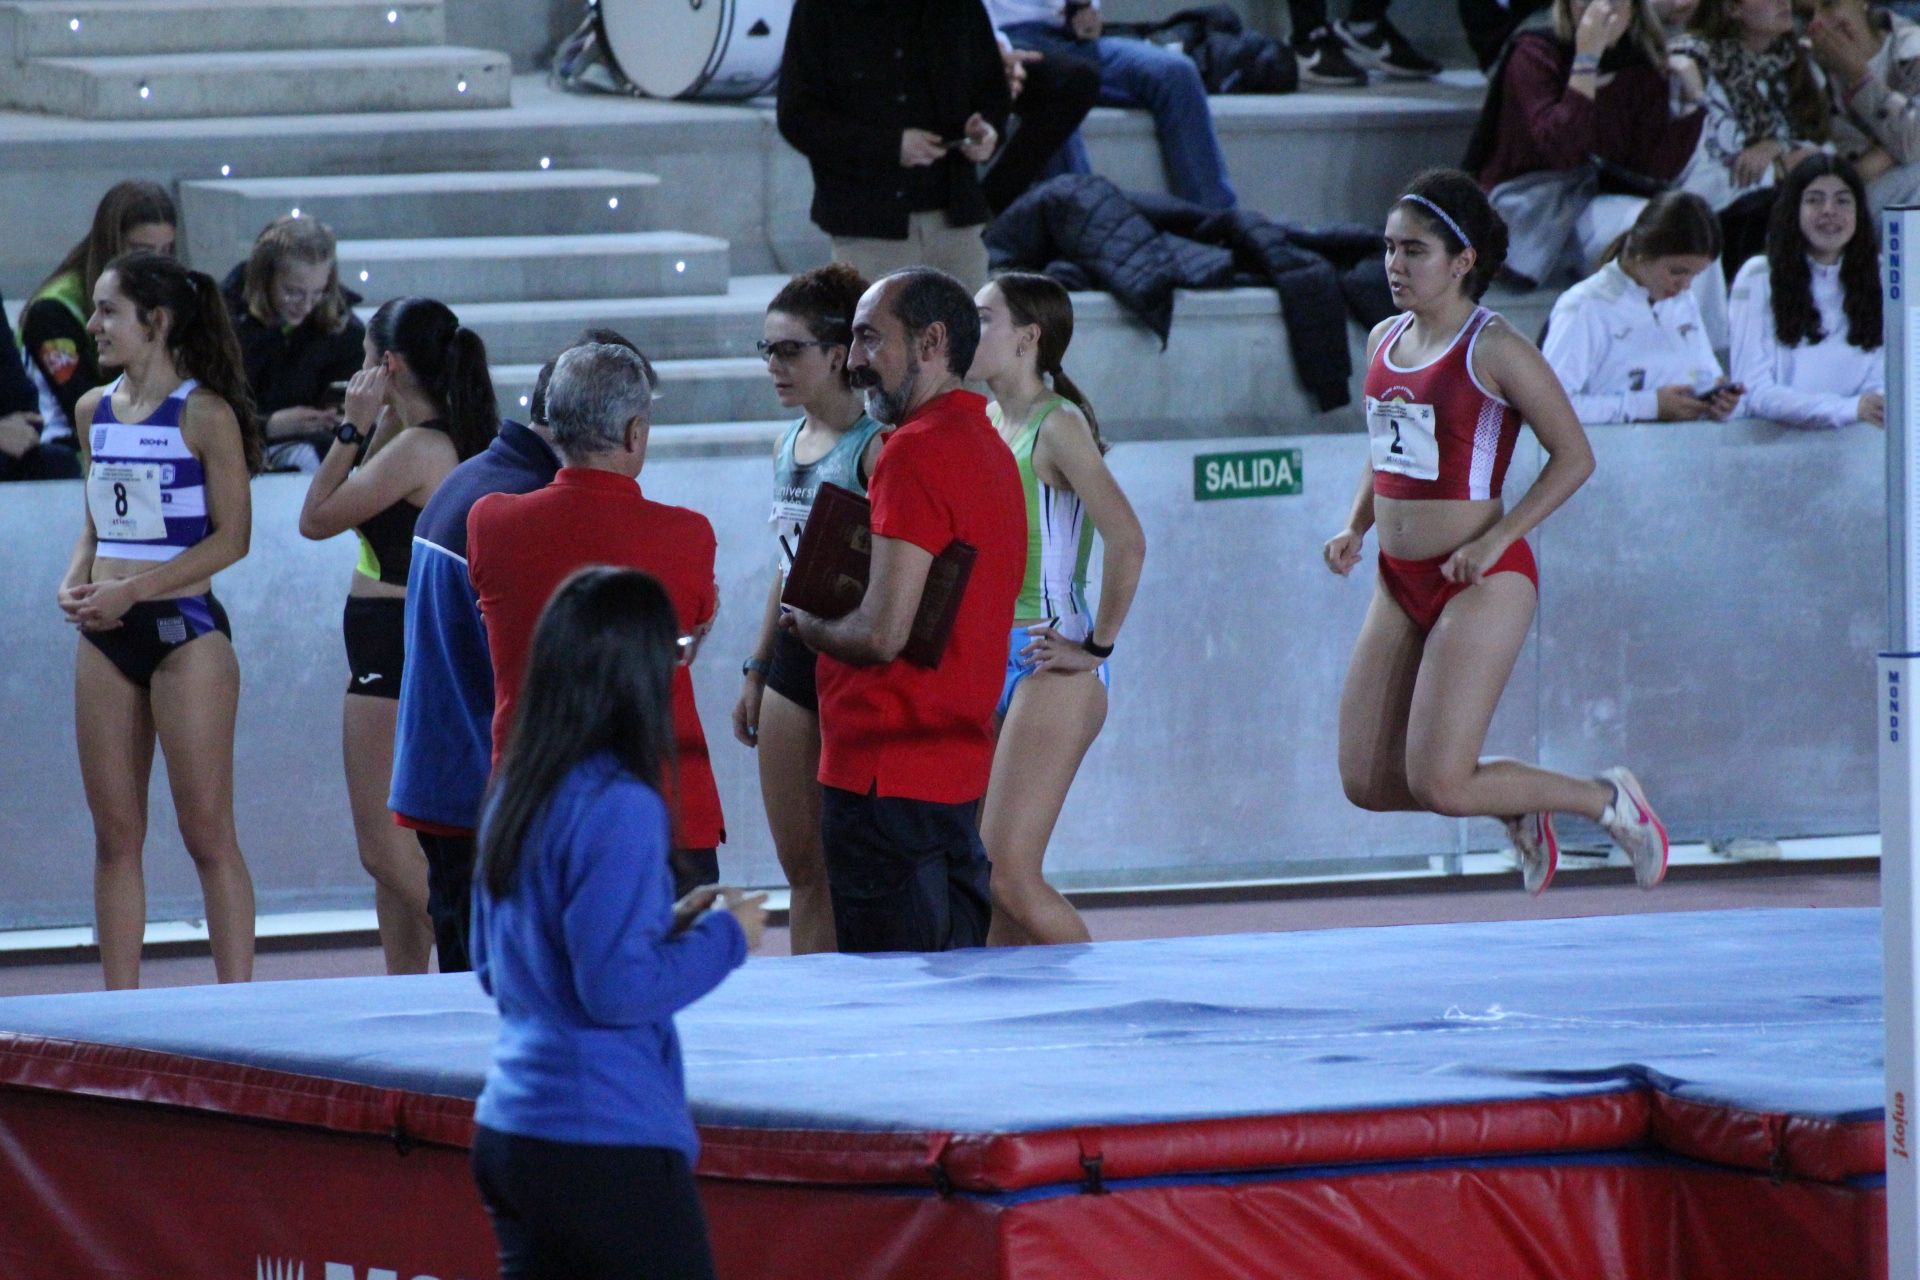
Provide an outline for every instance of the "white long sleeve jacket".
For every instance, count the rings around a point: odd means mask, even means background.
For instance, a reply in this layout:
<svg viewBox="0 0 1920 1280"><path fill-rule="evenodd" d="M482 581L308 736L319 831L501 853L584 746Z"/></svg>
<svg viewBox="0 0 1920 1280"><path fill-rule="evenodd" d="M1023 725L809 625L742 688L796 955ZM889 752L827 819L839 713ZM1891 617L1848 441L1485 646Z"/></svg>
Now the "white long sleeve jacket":
<svg viewBox="0 0 1920 1280"><path fill-rule="evenodd" d="M1672 384L1701 390L1722 380L1722 370L1705 329L1696 297L1690 290L1654 305L1647 291L1613 261L1563 293L1552 308L1543 355L1560 379L1582 423L1596 424L1658 420L1658 389Z"/></svg>
<svg viewBox="0 0 1920 1280"><path fill-rule="evenodd" d="M1882 348L1864 350L1849 343L1839 267L1812 263L1812 292L1824 337L1817 343L1788 347L1778 342L1771 305L1770 267L1765 256L1746 261L1736 276L1729 300L1732 377L1747 387L1740 413L1802 428L1825 429L1844 427L1859 420L1859 399L1870 392L1884 394L1885 370Z"/></svg>

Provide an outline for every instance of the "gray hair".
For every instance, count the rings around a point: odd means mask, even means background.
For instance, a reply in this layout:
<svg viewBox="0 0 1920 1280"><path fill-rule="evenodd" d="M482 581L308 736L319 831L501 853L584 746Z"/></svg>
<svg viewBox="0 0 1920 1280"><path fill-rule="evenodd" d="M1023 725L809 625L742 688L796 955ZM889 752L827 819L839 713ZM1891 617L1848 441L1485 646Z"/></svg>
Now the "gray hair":
<svg viewBox="0 0 1920 1280"><path fill-rule="evenodd" d="M629 348L596 342L572 348L559 355L548 383L545 406L554 444L563 454L578 456L610 451L621 446L625 425L635 417L649 423L654 389L644 358Z"/></svg>

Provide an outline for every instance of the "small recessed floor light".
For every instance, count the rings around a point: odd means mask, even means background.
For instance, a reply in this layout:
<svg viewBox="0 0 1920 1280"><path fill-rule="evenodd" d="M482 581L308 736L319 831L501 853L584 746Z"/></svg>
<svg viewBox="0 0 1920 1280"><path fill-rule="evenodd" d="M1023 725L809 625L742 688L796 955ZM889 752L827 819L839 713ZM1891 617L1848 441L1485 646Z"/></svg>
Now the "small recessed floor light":
<svg viewBox="0 0 1920 1280"><path fill-rule="evenodd" d="M456 88L457 92L464 94L468 89L468 82L463 79L457 82Z"/></svg>
<svg viewBox="0 0 1920 1280"><path fill-rule="evenodd" d="M143 100L150 99L151 93L148 83L142 82L138 89L138 96Z"/></svg>
<svg viewBox="0 0 1920 1280"><path fill-rule="evenodd" d="M619 206L619 201L617 197L611 197L608 202L609 209L617 209Z"/></svg>
<svg viewBox="0 0 1920 1280"><path fill-rule="evenodd" d="M369 280L369 272L365 270L359 271L359 280L364 283Z"/></svg>
<svg viewBox="0 0 1920 1280"><path fill-rule="evenodd" d="M223 164L220 170L222 177L231 176L231 165L227 164Z"/></svg>
<svg viewBox="0 0 1920 1280"><path fill-rule="evenodd" d="M389 24L396 24L399 17L397 10L389 10L386 17Z"/></svg>
<svg viewBox="0 0 1920 1280"><path fill-rule="evenodd" d="M301 211L297 206L291 209L290 217L297 218L301 217Z"/></svg>
<svg viewBox="0 0 1920 1280"><path fill-rule="evenodd" d="M686 266L685 261L676 261L675 266L675 271L678 273L684 273Z"/></svg>
<svg viewBox="0 0 1920 1280"><path fill-rule="evenodd" d="M539 166L543 171L551 168L551 157L547 156L542 156L539 161Z"/></svg>
<svg viewBox="0 0 1920 1280"><path fill-rule="evenodd" d="M70 31L77 33L82 29L82 21L77 17L70 19L69 25Z"/></svg>

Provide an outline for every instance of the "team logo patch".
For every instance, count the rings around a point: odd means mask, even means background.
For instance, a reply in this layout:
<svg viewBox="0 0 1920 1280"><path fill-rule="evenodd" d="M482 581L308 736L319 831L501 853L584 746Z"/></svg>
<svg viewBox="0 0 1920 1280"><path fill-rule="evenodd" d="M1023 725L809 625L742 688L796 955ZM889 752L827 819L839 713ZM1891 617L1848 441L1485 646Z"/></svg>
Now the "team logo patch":
<svg viewBox="0 0 1920 1280"><path fill-rule="evenodd" d="M61 338L43 342L38 351L38 360L47 377L56 384L63 385L70 381L79 368L80 360L76 344L70 339Z"/></svg>
<svg viewBox="0 0 1920 1280"><path fill-rule="evenodd" d="M184 643L189 638L185 619L178 616L168 616L158 620L156 626L158 637L161 642L170 645L178 645Z"/></svg>

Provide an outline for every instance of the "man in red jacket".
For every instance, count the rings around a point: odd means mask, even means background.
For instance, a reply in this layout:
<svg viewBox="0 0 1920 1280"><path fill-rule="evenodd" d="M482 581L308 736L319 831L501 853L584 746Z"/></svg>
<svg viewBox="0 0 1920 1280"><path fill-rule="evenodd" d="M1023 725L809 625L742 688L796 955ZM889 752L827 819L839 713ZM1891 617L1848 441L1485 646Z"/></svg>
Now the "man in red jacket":
<svg viewBox="0 0 1920 1280"><path fill-rule="evenodd" d="M573 572L589 565L631 566L659 579L671 599L682 631L694 638L671 687L678 764L668 798L674 821L672 858L676 897L718 879L717 845L724 841L723 817L687 665L716 612L715 535L707 519L696 512L648 500L637 483L646 453L653 386L640 355L624 347L589 343L561 355L547 389L547 412L552 441L564 464L549 486L527 494L491 494L474 503L468 519L468 568L486 626L495 679L494 762L496 770L509 735L536 623L553 592Z"/></svg>
<svg viewBox="0 0 1920 1280"><path fill-rule="evenodd" d="M871 478L871 572L865 596L853 612L832 622L795 610L783 619L818 654L823 837L839 947L843 951L927 951L982 945L989 919L988 864L976 826L976 805L986 791L993 754L993 716L1004 674L1008 641L1027 556L1026 507L1016 462L986 417L984 398L960 388L979 341L978 308L958 280L929 268L915 268L885 277L869 289L856 308L848 367L867 388L868 412L893 428ZM939 665L923 668L901 658L934 558L956 539L974 546L977 556Z"/></svg>

